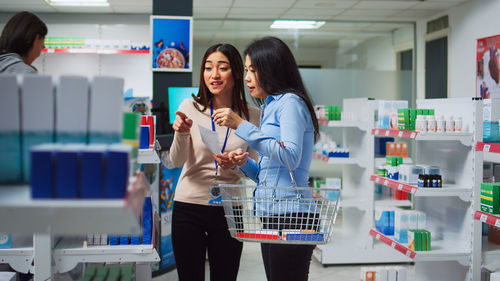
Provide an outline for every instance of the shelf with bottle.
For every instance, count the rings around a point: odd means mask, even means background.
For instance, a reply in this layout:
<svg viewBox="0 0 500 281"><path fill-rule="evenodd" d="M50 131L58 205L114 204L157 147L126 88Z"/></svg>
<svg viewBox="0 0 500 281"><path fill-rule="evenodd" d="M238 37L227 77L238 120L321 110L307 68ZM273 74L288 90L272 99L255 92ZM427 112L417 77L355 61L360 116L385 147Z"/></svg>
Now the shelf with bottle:
<svg viewBox="0 0 500 281"><path fill-rule="evenodd" d="M150 50L149 49L145 50L141 50L137 49L136 50L130 49L111 49L89 48L44 48L46 49L42 49L42 53L50 53L48 54L57 53L82 54L150 54Z"/></svg>
<svg viewBox="0 0 500 281"><path fill-rule="evenodd" d="M381 137L392 137L405 138L419 140L424 140L447 141L459 141L463 144L467 146L471 146L473 142L471 133L463 132L423 132L402 130L390 129L384 129L374 128L371 132L373 135Z"/></svg>
<svg viewBox="0 0 500 281"><path fill-rule="evenodd" d="M379 232L374 229L370 229L369 235L394 249L404 255L410 258L414 261L457 261L462 264L467 264L470 258L470 252L461 249L456 247L453 243L447 243L441 240L432 240L432 249L429 251L416 251L409 248L405 245L398 242L394 240L393 236L388 236L383 234Z"/></svg>
<svg viewBox="0 0 500 281"><path fill-rule="evenodd" d="M370 181L401 191L413 194L416 196L431 196L435 197L444 196L456 196L465 201L471 201L471 196L472 190L469 188L462 187L458 185L448 184L443 184L443 186L438 188L436 187L420 187L416 186L379 176L375 175L370 175Z"/></svg>
<svg viewBox="0 0 500 281"><path fill-rule="evenodd" d="M123 199L32 199L29 185L0 186L0 224L3 232L21 234L32 234L36 232L45 232L49 230L51 234L60 235L75 235L83 233L135 233L139 232L138 218L141 211L145 195L150 187L143 173L139 173L136 177L130 177L127 196Z"/></svg>

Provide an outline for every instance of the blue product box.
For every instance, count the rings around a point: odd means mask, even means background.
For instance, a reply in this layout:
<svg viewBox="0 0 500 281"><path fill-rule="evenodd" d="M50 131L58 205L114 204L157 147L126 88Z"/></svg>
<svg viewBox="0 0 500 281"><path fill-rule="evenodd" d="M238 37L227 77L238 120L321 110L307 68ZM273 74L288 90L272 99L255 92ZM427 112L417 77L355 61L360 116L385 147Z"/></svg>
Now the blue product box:
<svg viewBox="0 0 500 281"><path fill-rule="evenodd" d="M322 233L313 233L311 234L287 234L286 236L286 240L293 241L323 241L324 239L324 234Z"/></svg>
<svg viewBox="0 0 500 281"><path fill-rule="evenodd" d="M107 153L105 182L104 191L104 198L115 198L120 199L125 198L128 183L129 171L129 157L132 147L128 145L118 144L114 144L109 146Z"/></svg>
<svg viewBox="0 0 500 281"><path fill-rule="evenodd" d="M20 183L22 179L21 152L21 144L20 99L16 75L0 75L0 95L3 99L0 103L0 131L0 183Z"/></svg>
<svg viewBox="0 0 500 281"><path fill-rule="evenodd" d="M130 244L133 245L139 245L140 243L140 236L138 235L131 235Z"/></svg>
<svg viewBox="0 0 500 281"><path fill-rule="evenodd" d="M375 224L376 230L386 235L394 235L394 211L392 210L383 210L381 211L376 211L375 222Z"/></svg>
<svg viewBox="0 0 500 281"><path fill-rule="evenodd" d="M120 235L119 240L119 244L122 245L126 245L130 244L129 235Z"/></svg>
<svg viewBox="0 0 500 281"><path fill-rule="evenodd" d="M12 238L10 234L8 234L0 233L0 249L3 248L3 249L8 248L12 248Z"/></svg>
<svg viewBox="0 0 500 281"><path fill-rule="evenodd" d="M31 153L31 176L30 174L31 195L33 199L46 199L53 198L55 194L54 189L54 176L55 170L54 161L56 148L57 146L53 144L45 144L41 145L38 145L32 148Z"/></svg>
<svg viewBox="0 0 500 281"><path fill-rule="evenodd" d="M146 197L144 202L143 209L142 226L143 244L151 244L152 242L152 204L151 197Z"/></svg>
<svg viewBox="0 0 500 281"><path fill-rule="evenodd" d="M108 237L109 241L109 245L118 245L119 243L119 239L118 235L109 235Z"/></svg>
<svg viewBox="0 0 500 281"><path fill-rule="evenodd" d="M60 146L59 150L55 154L55 198L61 198L74 199L79 197L78 182L79 184L79 155L84 146L80 145L71 145L69 144Z"/></svg>
<svg viewBox="0 0 500 281"><path fill-rule="evenodd" d="M141 125L140 128L140 137L139 148L142 149L149 149L149 133L150 129L149 125Z"/></svg>
<svg viewBox="0 0 500 281"><path fill-rule="evenodd" d="M83 151L80 158L81 168L81 179L80 192L81 198L102 198L104 189L104 177L105 169L104 171L105 155L107 147L106 145L88 145Z"/></svg>

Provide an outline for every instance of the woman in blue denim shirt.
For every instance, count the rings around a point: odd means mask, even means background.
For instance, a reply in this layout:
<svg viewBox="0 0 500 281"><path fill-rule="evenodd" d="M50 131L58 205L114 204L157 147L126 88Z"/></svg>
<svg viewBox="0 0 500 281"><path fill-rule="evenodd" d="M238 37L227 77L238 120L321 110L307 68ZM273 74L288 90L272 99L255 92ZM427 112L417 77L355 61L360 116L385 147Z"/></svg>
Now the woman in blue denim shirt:
<svg viewBox="0 0 500 281"><path fill-rule="evenodd" d="M290 50L284 42L274 37L267 37L256 41L247 47L244 53L245 57L246 82L252 97L263 100L261 119L259 128L244 120L227 107L214 111L214 122L235 129L236 134L243 139L260 154L259 162L249 159L247 153L236 151L216 156L216 160L225 166L238 165L241 171L261 186L268 168L267 180L274 186L292 187L284 193L276 194L278 198L290 198L298 196L293 186L289 168L292 172L299 187L308 186L309 170L312 158L313 146L318 133L318 122L309 96L304 86L295 60ZM308 245L269 244L262 243L261 248L267 279L271 281L284 280L307 280L310 262L314 246ZM282 206L279 210L263 200L262 204L256 205L257 215L267 215L308 212L303 206L297 204ZM253 195L258 198L269 198L273 189L260 188ZM311 198L311 191L305 191L300 195L304 198Z"/></svg>

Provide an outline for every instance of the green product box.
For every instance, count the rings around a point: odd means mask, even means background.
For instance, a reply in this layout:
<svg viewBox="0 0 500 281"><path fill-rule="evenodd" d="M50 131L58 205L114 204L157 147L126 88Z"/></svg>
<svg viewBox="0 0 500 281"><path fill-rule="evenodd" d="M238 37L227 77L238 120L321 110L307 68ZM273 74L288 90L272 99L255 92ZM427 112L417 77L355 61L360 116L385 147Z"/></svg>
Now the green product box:
<svg viewBox="0 0 500 281"><path fill-rule="evenodd" d="M430 110L426 109L421 110L423 111L423 113L422 111L423 115L429 115L429 111Z"/></svg>
<svg viewBox="0 0 500 281"><path fill-rule="evenodd" d="M421 251L422 240L422 236L420 231L419 230L415 230L415 251Z"/></svg>
<svg viewBox="0 0 500 281"><path fill-rule="evenodd" d="M435 115L435 110L433 109L429 109L429 114L427 115Z"/></svg>
<svg viewBox="0 0 500 281"><path fill-rule="evenodd" d="M398 109L398 128L401 130L409 130L410 128L409 123L410 125L410 109L408 108L401 108L403 109Z"/></svg>
<svg viewBox="0 0 500 281"><path fill-rule="evenodd" d="M403 163L403 157L399 156L397 156L397 165L402 165Z"/></svg>
<svg viewBox="0 0 500 281"><path fill-rule="evenodd" d="M415 130L415 122L417 114L417 109L410 109L410 130Z"/></svg>
<svg viewBox="0 0 500 281"><path fill-rule="evenodd" d="M341 112L335 112L334 120L340 121L341 119Z"/></svg>
<svg viewBox="0 0 500 281"><path fill-rule="evenodd" d="M93 280L95 275L96 275L97 269L95 265L89 265L86 269L84 275L82 279L82 281L89 281Z"/></svg>
<svg viewBox="0 0 500 281"><path fill-rule="evenodd" d="M385 169L378 169L377 172L377 176L384 177L388 176L387 175L387 170Z"/></svg>
<svg viewBox="0 0 500 281"><path fill-rule="evenodd" d="M392 166L393 166L393 167L398 165L398 158L395 156L386 156L386 161L387 165Z"/></svg>
<svg viewBox="0 0 500 281"><path fill-rule="evenodd" d="M417 113L416 112L417 117L419 115L425 115L423 113L423 109L416 109Z"/></svg>
<svg viewBox="0 0 500 281"><path fill-rule="evenodd" d="M492 214L498 214L499 212L500 187L499 183L482 183L481 186L481 211L486 212Z"/></svg>
<svg viewBox="0 0 500 281"><path fill-rule="evenodd" d="M431 232L429 231L425 232L427 233L427 251L431 251Z"/></svg>

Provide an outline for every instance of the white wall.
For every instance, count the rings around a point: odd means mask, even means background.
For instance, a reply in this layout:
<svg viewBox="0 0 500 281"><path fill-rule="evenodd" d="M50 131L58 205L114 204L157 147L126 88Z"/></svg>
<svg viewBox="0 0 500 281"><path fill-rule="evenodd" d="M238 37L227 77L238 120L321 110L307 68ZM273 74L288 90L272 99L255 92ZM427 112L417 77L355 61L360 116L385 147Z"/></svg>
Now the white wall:
<svg viewBox="0 0 500 281"><path fill-rule="evenodd" d="M378 70L395 70L395 58L393 50L392 37L388 36L383 37L377 37L363 42L346 53L342 54L339 54L340 60L337 66L337 68Z"/></svg>
<svg viewBox="0 0 500 281"><path fill-rule="evenodd" d="M460 5L428 20L437 18L443 15L449 15L450 33L448 39L448 61L449 97L470 97L475 96L476 66L476 39L500 34L500 1L496 0L472 0ZM425 42L424 38L427 20L418 22L417 27L417 98L425 98L425 86L424 82L425 76L424 66L425 58Z"/></svg>

